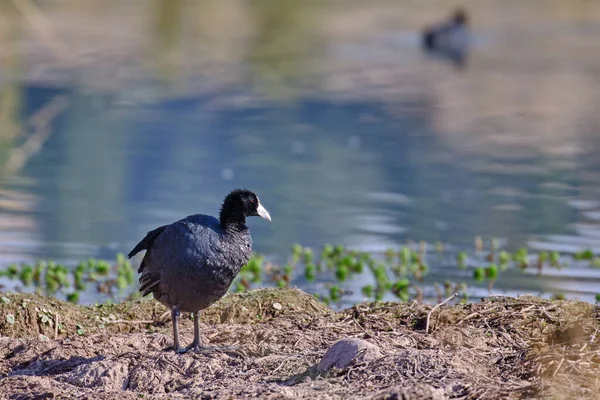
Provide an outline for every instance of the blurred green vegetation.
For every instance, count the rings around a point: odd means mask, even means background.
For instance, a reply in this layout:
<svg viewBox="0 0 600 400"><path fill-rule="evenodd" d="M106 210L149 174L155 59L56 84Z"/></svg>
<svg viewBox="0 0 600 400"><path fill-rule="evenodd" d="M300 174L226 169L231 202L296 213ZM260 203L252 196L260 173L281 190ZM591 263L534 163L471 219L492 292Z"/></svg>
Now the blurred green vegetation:
<svg viewBox="0 0 600 400"><path fill-rule="evenodd" d="M360 292L365 300L380 301L390 295L398 301L423 300L424 292L428 287L423 280L430 271L425 261L427 244L422 242L415 246L406 245L396 249L390 248L381 254L352 250L339 245L325 244L319 251L297 244L293 245L287 263L282 266L267 261L263 255L253 254L248 263L242 268L231 289L237 292L244 292L257 287L288 287L304 280L314 283L319 290L315 295L326 304L339 303L354 293L348 288L356 282L361 282ZM78 263L74 268L50 261L40 261L34 264L9 265L0 271L0 276L19 281L26 287L31 287L40 294L62 296L74 303L79 302L81 292L94 290L112 301L118 295L130 294L128 298L136 298L141 295L133 290L137 285L136 272L124 255L119 253L114 261L91 259ZM509 269L520 271L536 267L538 272L545 268L567 268L570 262L586 262L589 268L599 268L600 255L586 249L570 256L557 255L555 262L550 260L546 252L529 255L527 249L520 248L510 257L515 261L507 261L506 250L481 248L487 255L477 262L475 255L469 256L461 264L454 265L457 269L472 268L473 279L468 283L464 281L454 282L446 280L442 284L434 283L437 302L442 301L443 296L450 297L454 292L467 300L471 288L477 285L486 285L490 293L496 280ZM501 253L506 268L500 268L493 260L500 259ZM563 293L553 293L554 298L564 297ZM444 256L443 252L436 251L438 256Z"/></svg>

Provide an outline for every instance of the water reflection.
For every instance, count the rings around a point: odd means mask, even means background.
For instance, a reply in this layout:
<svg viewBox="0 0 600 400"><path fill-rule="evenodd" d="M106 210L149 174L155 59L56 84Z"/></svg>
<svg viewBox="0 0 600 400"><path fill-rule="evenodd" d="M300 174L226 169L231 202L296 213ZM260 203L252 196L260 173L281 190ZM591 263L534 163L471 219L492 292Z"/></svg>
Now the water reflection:
<svg viewBox="0 0 600 400"><path fill-rule="evenodd" d="M2 160L30 133L27 120L54 97L62 95L69 105L51 121L52 131L40 152L3 181L0 214L2 263L44 257L73 263L89 256L110 257L133 246L136 238L153 227L196 212L215 214L223 195L236 185L255 189L272 214L274 223L252 225L256 249L280 260L294 241L317 247L328 241L376 251L414 239L448 242L455 246L471 247L475 235L499 237L514 248L528 242L533 248L572 251L585 247L598 248L600 225L598 103L599 56L594 49L600 34L597 6L588 1L586 13L569 14L559 2L532 10L530 5L504 5L504 21L495 13L502 2L468 5L477 17L474 32L489 39L473 50L468 70L460 72L422 58L417 37L423 23L440 18L439 11L409 4L404 8L384 2L340 6L334 2L180 2L150 0L127 4L107 1L101 10L59 3L39 3L56 37L71 53L68 59L59 56L17 16L1 27L0 122ZM599 290L597 275L583 266L568 277L503 276L495 287L510 293L564 290L587 299ZM433 282L467 279L471 275L451 267L452 260L433 260L427 290L434 294ZM523 28L516 15L530 20ZM542 36L535 26L548 28Z"/></svg>

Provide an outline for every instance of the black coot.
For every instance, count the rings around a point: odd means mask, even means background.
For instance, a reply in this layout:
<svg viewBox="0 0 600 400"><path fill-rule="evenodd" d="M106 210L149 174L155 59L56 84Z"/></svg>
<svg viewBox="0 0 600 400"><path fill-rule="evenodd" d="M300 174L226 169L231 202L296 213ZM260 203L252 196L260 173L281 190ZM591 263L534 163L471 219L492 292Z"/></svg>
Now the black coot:
<svg viewBox="0 0 600 400"><path fill-rule="evenodd" d="M259 216L270 221L270 215L253 192L245 189L235 189L225 197L218 220L211 216L199 214L189 216L172 224L159 227L149 232L143 240L128 254L129 259L142 250L147 250L138 270L140 274L140 290L144 296L152 292L155 299L171 309L173 322L174 350L182 353L192 349L199 351L204 349L201 344L198 319L200 311L206 308L221 298L227 291L235 277L250 258L252 249L251 233L245 224L247 216ZM194 340L190 345L182 349L179 342L178 323L180 312L191 312L194 320Z"/></svg>
<svg viewBox="0 0 600 400"><path fill-rule="evenodd" d="M427 51L451 60L458 64L463 64L466 58L470 40L468 30L469 18L465 10L461 9L456 9L449 21L444 22L428 27L423 31L422 38L422 42L423 48Z"/></svg>

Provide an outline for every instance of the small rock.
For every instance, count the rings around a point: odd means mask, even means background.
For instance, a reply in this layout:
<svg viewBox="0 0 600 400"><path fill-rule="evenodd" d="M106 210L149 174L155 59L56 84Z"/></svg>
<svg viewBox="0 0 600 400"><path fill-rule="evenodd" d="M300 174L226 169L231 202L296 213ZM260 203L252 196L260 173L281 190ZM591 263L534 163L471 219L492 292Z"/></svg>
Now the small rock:
<svg viewBox="0 0 600 400"><path fill-rule="evenodd" d="M272 306L275 310L279 310L278 311L282 309L282 305L280 303L276 302L277 303L273 303Z"/></svg>
<svg viewBox="0 0 600 400"><path fill-rule="evenodd" d="M344 368L351 364L354 360L361 361L370 361L380 358L382 354L378 346L364 340L353 338L346 338L338 341L327 351L317 366L317 370L324 371L333 367L340 368Z"/></svg>

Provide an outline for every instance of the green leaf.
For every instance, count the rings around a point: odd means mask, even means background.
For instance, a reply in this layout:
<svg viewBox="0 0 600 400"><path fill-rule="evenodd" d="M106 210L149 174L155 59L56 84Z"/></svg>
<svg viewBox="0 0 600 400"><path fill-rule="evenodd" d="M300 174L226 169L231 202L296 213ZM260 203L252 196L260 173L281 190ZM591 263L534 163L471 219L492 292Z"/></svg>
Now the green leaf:
<svg viewBox="0 0 600 400"><path fill-rule="evenodd" d="M337 301L339 300L341 296L341 292L340 288L336 285L337 286L332 286L330 289L330 297L332 301Z"/></svg>
<svg viewBox="0 0 600 400"><path fill-rule="evenodd" d="M477 267L479 268L475 268L473 274L474 279L479 282L479 281L483 281L485 276L485 269L482 267Z"/></svg>
<svg viewBox="0 0 600 400"><path fill-rule="evenodd" d="M498 268L496 264L492 264L485 269L485 273L486 277L490 280L494 280L497 278L498 272Z"/></svg>
<svg viewBox="0 0 600 400"><path fill-rule="evenodd" d="M344 264L341 264L337 266L336 271L336 278L340 281L344 281L347 279L349 271L348 267Z"/></svg>
<svg viewBox="0 0 600 400"><path fill-rule="evenodd" d="M366 285L361 288L361 292L362 292L364 296L368 297L372 297L373 295L374 289L373 285Z"/></svg>

